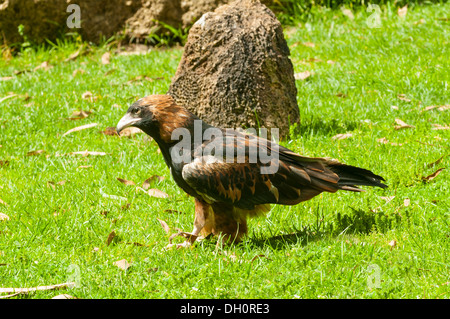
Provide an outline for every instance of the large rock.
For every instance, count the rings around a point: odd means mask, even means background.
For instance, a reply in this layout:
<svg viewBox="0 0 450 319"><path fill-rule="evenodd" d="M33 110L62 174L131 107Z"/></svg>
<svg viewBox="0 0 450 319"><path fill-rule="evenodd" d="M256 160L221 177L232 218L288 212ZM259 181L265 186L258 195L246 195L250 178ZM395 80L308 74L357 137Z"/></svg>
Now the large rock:
<svg viewBox="0 0 450 319"><path fill-rule="evenodd" d="M296 98L296 90L293 67L289 58L290 52L283 35L282 27L272 12L257 0L240 0L231 4L222 6L211 13L204 14L191 28L181 61L168 92L176 101L204 120L214 125L229 128L257 128L258 126L268 128L279 128L280 137L286 137L289 133L289 125L300 121Z"/></svg>
<svg viewBox="0 0 450 319"><path fill-rule="evenodd" d="M83 35L86 40L97 42L103 37L107 39L118 32L123 32L125 38L143 42L152 32L159 33L167 31L157 22L160 21L177 29L184 29L189 27L205 12L212 11L219 6L232 0L82 0L0 0L0 39L4 35L8 43L24 42L24 38L17 32L20 24L24 25L24 33L28 39L39 43L48 39L53 40L65 32L71 31L66 24L67 19L71 12L66 12L69 4L79 4L81 13L81 29L73 29Z"/></svg>

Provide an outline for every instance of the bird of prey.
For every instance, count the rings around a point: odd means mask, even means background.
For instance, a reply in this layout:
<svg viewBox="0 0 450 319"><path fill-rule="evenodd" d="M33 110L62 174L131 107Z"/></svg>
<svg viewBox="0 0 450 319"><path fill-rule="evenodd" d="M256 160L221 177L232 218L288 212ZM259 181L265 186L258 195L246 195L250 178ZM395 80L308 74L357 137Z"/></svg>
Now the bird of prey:
<svg viewBox="0 0 450 319"><path fill-rule="evenodd" d="M181 232L177 234L185 237L186 241L181 244L172 244L172 236L168 247L187 247L193 244L199 236L219 235L223 242L233 242L241 240L247 232L247 218L264 214L269 211L271 204L294 205L310 199L323 192L335 192L339 190L358 192L364 191L356 186L374 186L385 188L384 179L368 170L344 164L332 158L314 158L302 156L270 140L233 129L222 129L207 124L182 106L177 104L170 95L150 95L133 103L118 124L116 129L118 133L125 128L132 126L139 128L154 139L158 145L176 184L195 199L195 213L193 232Z"/></svg>

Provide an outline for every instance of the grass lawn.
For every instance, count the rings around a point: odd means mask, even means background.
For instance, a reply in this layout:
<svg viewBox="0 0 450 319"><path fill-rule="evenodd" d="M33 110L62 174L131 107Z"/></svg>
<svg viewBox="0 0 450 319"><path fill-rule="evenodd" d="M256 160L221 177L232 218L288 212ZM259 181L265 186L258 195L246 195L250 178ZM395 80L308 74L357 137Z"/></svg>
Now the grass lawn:
<svg viewBox="0 0 450 319"><path fill-rule="evenodd" d="M100 133L108 127L114 127L132 102L144 95L166 93L182 54L182 48L154 49L142 55L118 55L113 45L89 46L76 57L72 56L82 45L77 39L23 52L11 59L0 59L0 212L10 218L0 221L0 287L31 287L57 284L76 279L79 286L65 290L35 292L15 298L49 298L62 293L84 298L450 298L450 181L448 169L450 162L450 99L450 8L448 4L409 8L406 18L400 18L395 7L382 7L381 28L369 28L365 22L370 13L357 10L353 21L340 11L317 10L311 18L285 30L295 72L312 72L307 79L297 81L301 125L292 128L293 139L281 143L304 156L329 156L346 163L369 169L385 178L389 189L369 189L364 193L327 193L295 206L273 206L266 218L252 219L249 224L249 235L241 244L216 248L214 239L204 241L191 249L163 251L170 235L180 229L191 231L195 204L173 181L156 144L143 134L120 138ZM154 175L164 176L164 180L153 179L151 186L169 194L169 198L154 198L135 188ZM95 127L64 135L70 128L97 122ZM67 120L78 110L92 111L85 119ZM123 258L131 265L125 270L113 264ZM101 64L102 54L111 50L110 64ZM86 151L107 153L86 156L69 153ZM165 233L158 219L165 221L170 228L170 234ZM136 185L124 185L117 178L133 181ZM332 137L347 133L341 139ZM406 127L396 118L413 127Z"/></svg>

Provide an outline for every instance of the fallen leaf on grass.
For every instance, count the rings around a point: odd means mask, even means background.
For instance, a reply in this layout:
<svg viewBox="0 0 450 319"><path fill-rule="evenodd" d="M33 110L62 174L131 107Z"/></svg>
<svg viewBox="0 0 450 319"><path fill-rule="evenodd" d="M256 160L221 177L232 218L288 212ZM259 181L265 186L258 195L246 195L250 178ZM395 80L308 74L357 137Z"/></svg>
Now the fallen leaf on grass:
<svg viewBox="0 0 450 319"><path fill-rule="evenodd" d="M412 125L407 124L403 121L400 119L395 119L396 124L399 124L394 127L395 131L396 130L407 128L414 128L414 126Z"/></svg>
<svg viewBox="0 0 450 319"><path fill-rule="evenodd" d="M50 299L78 299L68 294L61 294L56 296L55 296Z"/></svg>
<svg viewBox="0 0 450 319"><path fill-rule="evenodd" d="M397 11L398 16L401 18L402 18L406 17L408 10L408 5L405 5L405 6L401 8L399 7Z"/></svg>
<svg viewBox="0 0 450 319"><path fill-rule="evenodd" d="M377 142L384 144L389 144L395 146L401 146L404 144L402 143L389 142L384 136L383 138L377 139Z"/></svg>
<svg viewBox="0 0 450 319"><path fill-rule="evenodd" d="M142 187L144 190L148 190L149 189L152 182L156 181L160 182L164 180L165 178L165 177L157 175L154 175L144 181Z"/></svg>
<svg viewBox="0 0 450 319"><path fill-rule="evenodd" d="M125 200L126 202L127 198L115 195L109 195L103 192L101 188L100 191L99 189L101 195L106 198L118 200Z"/></svg>
<svg viewBox="0 0 450 319"><path fill-rule="evenodd" d="M59 289L66 288L70 288L75 286L75 282L66 282L68 283L64 283L55 285L43 286L39 286L31 288L0 288L0 293L11 293L14 295L5 296L1 296L0 298L5 298L17 295L18 294L26 294L30 292L41 291Z"/></svg>
<svg viewBox="0 0 450 319"><path fill-rule="evenodd" d="M347 95L341 92L340 92L335 95L335 96L343 98L346 98L347 96Z"/></svg>
<svg viewBox="0 0 450 319"><path fill-rule="evenodd" d="M410 205L410 199L408 198L407 197L404 201L404 206L407 207Z"/></svg>
<svg viewBox="0 0 450 319"><path fill-rule="evenodd" d="M11 93L7 95L6 96L0 99L0 103L10 98L16 97L19 95L17 94Z"/></svg>
<svg viewBox="0 0 450 319"><path fill-rule="evenodd" d="M104 65L110 64L111 55L110 52L107 52L103 54L101 58L101 63Z"/></svg>
<svg viewBox="0 0 450 319"><path fill-rule="evenodd" d="M0 77L0 81L7 81L12 79L15 78L11 76L7 76L5 77Z"/></svg>
<svg viewBox="0 0 450 319"><path fill-rule="evenodd" d="M303 71L305 72L295 73L294 76L295 80L304 80L310 77L311 76L311 72L309 71Z"/></svg>
<svg viewBox="0 0 450 319"><path fill-rule="evenodd" d="M423 109L423 111L429 111L435 109L439 109L437 110L442 111L449 110L450 108L450 104L446 104L448 105L434 105L428 106Z"/></svg>
<svg viewBox="0 0 450 319"><path fill-rule="evenodd" d="M34 156L39 155L45 153L45 150L36 150L32 151L27 152L27 154L25 155L30 156Z"/></svg>
<svg viewBox="0 0 450 319"><path fill-rule="evenodd" d="M432 124L433 126L432 130L449 130L450 128L450 126L446 125L434 124Z"/></svg>
<svg viewBox="0 0 450 319"><path fill-rule="evenodd" d="M315 46L315 44L311 42L303 42L302 45L308 47L314 48Z"/></svg>
<svg viewBox="0 0 450 319"><path fill-rule="evenodd" d="M116 236L116 234L114 230L108 235L106 242L106 243L108 247Z"/></svg>
<svg viewBox="0 0 450 319"><path fill-rule="evenodd" d="M428 164L427 167L428 168L430 168L440 163L444 157L448 156L449 155L444 155L442 156L437 160L433 162Z"/></svg>
<svg viewBox="0 0 450 319"><path fill-rule="evenodd" d="M119 260L113 263L113 265L114 265L123 270L127 270L130 266L130 264L125 260L127 259L121 259L123 260Z"/></svg>
<svg viewBox="0 0 450 319"><path fill-rule="evenodd" d="M9 216L3 213L0 213L0 221L5 221L10 219Z"/></svg>
<svg viewBox="0 0 450 319"><path fill-rule="evenodd" d="M99 133L110 136L119 136L117 132L115 127L108 127L103 131L99 131Z"/></svg>
<svg viewBox="0 0 450 319"><path fill-rule="evenodd" d="M165 232L168 234L170 233L170 228L167 223L163 220L157 218L157 219L160 223Z"/></svg>
<svg viewBox="0 0 450 319"><path fill-rule="evenodd" d="M169 196L168 194L160 190L156 189L149 189L147 192L148 195L152 197L159 198L168 198Z"/></svg>
<svg viewBox="0 0 450 319"><path fill-rule="evenodd" d="M134 136L134 135L139 133L143 133L143 131L138 128L134 127L128 127L121 131L119 135L122 136L129 137Z"/></svg>
<svg viewBox="0 0 450 319"><path fill-rule="evenodd" d="M92 167L92 165L86 165L84 166L80 166L76 168L78 169L79 168L83 169Z"/></svg>
<svg viewBox="0 0 450 319"><path fill-rule="evenodd" d="M49 65L48 61L45 61L38 66L33 69L33 71L36 71L40 69L45 69L43 70L47 71L52 68L54 67L50 65Z"/></svg>
<svg viewBox="0 0 450 319"><path fill-rule="evenodd" d="M88 91L82 94L82 99L86 100L90 100L88 101L93 102L97 100L97 97L94 96L92 92Z"/></svg>
<svg viewBox="0 0 450 319"><path fill-rule="evenodd" d="M74 111L70 117L66 119L71 120L78 120L86 118L91 114L92 114L92 111L89 111L82 110L78 111Z"/></svg>
<svg viewBox="0 0 450 319"><path fill-rule="evenodd" d="M411 99L407 98L405 94L398 94L397 97L399 99L406 102L411 102Z"/></svg>
<svg viewBox="0 0 450 319"><path fill-rule="evenodd" d="M432 180L438 176L445 168L441 168L439 169L435 172L425 177L422 177L422 180L425 182L431 181Z"/></svg>
<svg viewBox="0 0 450 319"><path fill-rule="evenodd" d="M390 246L390 250L391 250L395 247L397 243L396 240L392 240L387 244Z"/></svg>
<svg viewBox="0 0 450 319"><path fill-rule="evenodd" d="M122 183L122 184L127 185L134 185L136 184L132 181L120 178L118 178L116 179Z"/></svg>
<svg viewBox="0 0 450 319"><path fill-rule="evenodd" d="M69 130L61 136L65 136L71 133L79 131L90 128L94 127L98 125L98 123L92 123L88 124L76 127Z"/></svg>
<svg viewBox="0 0 450 319"><path fill-rule="evenodd" d="M352 136L352 133L346 133L342 134L338 134L332 137L333 140L340 140L348 138Z"/></svg>
<svg viewBox="0 0 450 319"><path fill-rule="evenodd" d="M341 8L342 13L350 19L350 20L354 20L354 16L352 11L348 9L344 8Z"/></svg>
<svg viewBox="0 0 450 319"><path fill-rule="evenodd" d="M104 156L108 155L108 153L102 152L93 151L89 151L85 150L86 151L81 151L71 152L64 155L82 155L83 157L92 156Z"/></svg>

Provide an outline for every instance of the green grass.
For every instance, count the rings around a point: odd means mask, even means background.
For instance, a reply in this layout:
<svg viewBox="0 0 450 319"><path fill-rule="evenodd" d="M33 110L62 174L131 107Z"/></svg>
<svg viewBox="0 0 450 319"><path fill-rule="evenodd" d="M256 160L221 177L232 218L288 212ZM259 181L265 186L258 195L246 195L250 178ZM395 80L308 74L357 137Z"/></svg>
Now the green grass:
<svg viewBox="0 0 450 319"><path fill-rule="evenodd" d="M389 189L372 189L360 194L345 192L321 195L297 206L273 206L267 217L251 220L249 236L240 244L216 249L214 240L207 240L191 249L163 251L169 239L156 218L166 221L173 233L178 228L191 231L195 204L175 184L154 142L140 134L128 139L104 135L98 132L116 124L131 102L146 95L166 92L182 54L182 48L154 49L143 55L112 55L111 64L101 65L101 55L113 46L91 47L87 53L71 61L64 61L80 47L76 42L59 42L56 46L24 51L12 59L0 61L0 77L14 76L0 84L0 136L0 200L0 212L9 216L9 220L0 222L0 287L29 287L62 283L71 279L70 265L80 267L79 287L58 291L35 292L20 298L49 298L63 292L79 298L450 298L449 250L450 182L448 169L441 172L435 179L425 182L421 178L450 165L449 155L431 168L427 165L450 153L450 130L433 130L432 124L450 125L450 110L421 111L427 106L450 104L449 4L413 7L404 20L397 17L396 8L383 7L381 29L369 29L365 23L368 13L362 10L351 20L338 11L321 10L308 21L285 29L295 72L312 71L312 76L297 83L301 125L292 128L293 139L282 144L306 156L330 156L346 163L367 168L386 178ZM117 178L132 180L140 187L144 180L156 174L167 178L151 185L171 195L168 199L153 198L119 182ZM93 111L88 118L76 121L65 119L78 109ZM99 123L97 127L62 136L70 128L89 123ZM107 152L106 156L63 155L83 150ZM369 285L374 265L379 268L379 288ZM415 127L394 130L396 117ZM112 263L125 258L131 265L126 271L120 269ZM352 132L350 139L334 140L333 135ZM32 70L46 60L53 68ZM86 91L92 92L95 102L81 98ZM103 197L101 192L127 198L122 200ZM113 229L117 235L109 246L106 241ZM41 155L27 156L27 151L45 150ZM314 43L314 47L303 46L304 41ZM397 98L403 93L410 102ZM386 144L377 141L383 138L391 142ZM314 58L324 62L304 62ZM31 70L15 75L14 71ZM15 96L4 99L11 91Z"/></svg>

